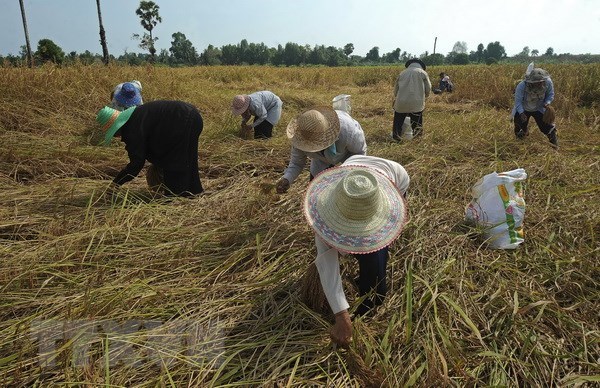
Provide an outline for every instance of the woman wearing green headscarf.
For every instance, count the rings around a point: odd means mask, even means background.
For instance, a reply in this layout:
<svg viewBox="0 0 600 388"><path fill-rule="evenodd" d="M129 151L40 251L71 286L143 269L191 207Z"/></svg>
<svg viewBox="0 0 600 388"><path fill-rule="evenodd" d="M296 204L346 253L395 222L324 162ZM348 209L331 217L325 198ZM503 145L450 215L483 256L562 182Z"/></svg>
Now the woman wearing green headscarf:
<svg viewBox="0 0 600 388"><path fill-rule="evenodd" d="M180 101L153 101L137 107L131 107L122 112L106 106L99 112L96 119L100 124L105 132L105 145L109 144L113 136L120 137L125 144L130 161L117 175L113 181L116 185L124 184L137 176L144 166L146 160L150 162L162 175L166 195L191 196L201 193L203 189L200 180L198 168L198 140L203 128L203 120L197 109L190 104Z"/></svg>

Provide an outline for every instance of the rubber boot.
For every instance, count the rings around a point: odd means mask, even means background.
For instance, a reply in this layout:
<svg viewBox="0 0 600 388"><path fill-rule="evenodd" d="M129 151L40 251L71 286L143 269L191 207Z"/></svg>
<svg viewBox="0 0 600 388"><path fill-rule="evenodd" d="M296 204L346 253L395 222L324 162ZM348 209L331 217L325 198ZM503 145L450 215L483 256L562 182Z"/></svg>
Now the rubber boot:
<svg viewBox="0 0 600 388"><path fill-rule="evenodd" d="M553 146L554 148L558 148L558 143L557 134L555 129L553 129L547 136L550 142Z"/></svg>

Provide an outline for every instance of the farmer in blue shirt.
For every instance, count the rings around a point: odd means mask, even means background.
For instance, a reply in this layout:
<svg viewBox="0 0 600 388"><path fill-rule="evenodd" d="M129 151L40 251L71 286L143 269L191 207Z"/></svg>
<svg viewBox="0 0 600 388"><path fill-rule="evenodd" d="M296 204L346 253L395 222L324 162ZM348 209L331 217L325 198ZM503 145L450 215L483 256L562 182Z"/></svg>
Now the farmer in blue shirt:
<svg viewBox="0 0 600 388"><path fill-rule="evenodd" d="M540 68L534 68L527 73L523 81L518 84L515 91L515 103L512 112L512 116L514 119L514 130L517 138L521 139L528 135L528 122L532 115L541 132L545 134L553 146L558 146L557 134L554 122L554 118L544 114L554 99L554 90L553 83L548 72Z"/></svg>

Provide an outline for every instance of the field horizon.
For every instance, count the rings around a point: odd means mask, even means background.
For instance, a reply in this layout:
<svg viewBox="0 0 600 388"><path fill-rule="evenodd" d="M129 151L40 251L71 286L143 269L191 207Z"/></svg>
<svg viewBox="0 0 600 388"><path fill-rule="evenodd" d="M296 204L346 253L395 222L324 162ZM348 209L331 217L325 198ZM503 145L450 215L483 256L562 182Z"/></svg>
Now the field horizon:
<svg viewBox="0 0 600 388"><path fill-rule="evenodd" d="M424 114L424 137L399 144L391 141L393 83L403 67L283 68L253 66L176 68L111 66L0 68L0 306L0 384L7 386L309 386L592 386L600 383L600 279L598 235L600 231L600 65L547 65L556 89L555 105L560 149L554 150L532 121L525 141L515 141L511 119L512 91L526 69L517 65L438 66L427 69L434 87L442 70L455 82L455 93L429 96ZM407 198L410 222L391 248L388 269L389 292L383 305L369 316L355 320L351 349L335 349L328 337L331 316L310 310L302 301L298 286L316 254L312 234L302 215L302 200L309 177L305 170L286 195L275 194L274 184L288 164L290 147L284 131L291 118L312 106L331 106L332 97L343 93L352 95L352 115L364 128L369 154L395 160L404 166L412 179ZM198 107L205 122L199 145L200 176L206 192L194 200L155 198L145 185L144 172L113 195L106 194L112 178L128 161L123 144L115 139L108 148L98 146L103 136L94 120L116 84L135 79L142 82L144 100L184 100ZM491 250L463 223L472 185L485 174L525 168L525 242L515 251ZM270 89L284 100L283 116L269 141L245 140L238 137L239 120L228 109L234 95ZM345 288L352 310L359 303L351 281L359 268L350 257L342 263Z"/></svg>

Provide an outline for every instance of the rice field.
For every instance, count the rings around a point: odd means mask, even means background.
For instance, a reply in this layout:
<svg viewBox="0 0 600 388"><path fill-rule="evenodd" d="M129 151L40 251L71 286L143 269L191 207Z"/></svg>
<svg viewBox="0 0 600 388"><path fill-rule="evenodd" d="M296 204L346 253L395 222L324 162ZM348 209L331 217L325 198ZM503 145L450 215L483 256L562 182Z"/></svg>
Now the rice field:
<svg viewBox="0 0 600 388"><path fill-rule="evenodd" d="M209 67L186 68L87 66L0 69L0 386L204 387L259 386L263 387L338 386L436 387L491 386L588 387L600 385L600 95L600 65L548 65L556 90L555 103L560 149L555 151L534 124L526 141L516 142L509 117L513 88L524 73L524 65L428 67L434 85L440 71L448 72L456 87L454 94L430 95L424 115L424 137L401 144L390 142L393 84L401 67L329 68ZM315 257L313 237L300 208L309 176L306 170L284 195L274 193L274 184L288 163L290 145L284 131L288 120L309 107L329 104L340 93L352 94L353 115L365 130L369 154L399 161L412 177L408 198L410 222L392 247L388 270L389 293L383 305L370 316L354 320L353 342L349 349L334 348L328 337L332 314L311 309L302 294L303 279ZM200 177L207 192L195 200L154 198L142 175L113 194L106 192L112 177L127 163L127 154L119 140L106 147L97 146L103 135L93 120L116 84L134 79L142 81L144 100L173 99L194 103L203 115L205 127L200 139ZM529 175L525 188L525 243L515 251L490 250L462 221L472 185L485 174L522 167ZM282 119L269 141L242 140L238 135L239 119L229 112L232 96L265 89L275 92L284 102ZM352 280L359 269L350 257L343 262L343 278L351 309L359 304Z"/></svg>

